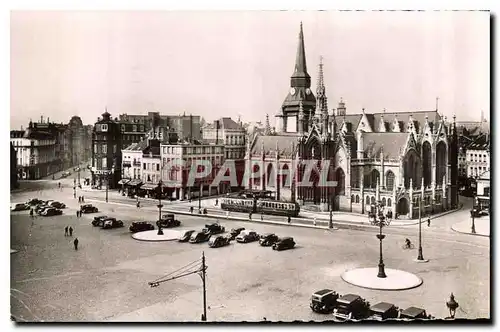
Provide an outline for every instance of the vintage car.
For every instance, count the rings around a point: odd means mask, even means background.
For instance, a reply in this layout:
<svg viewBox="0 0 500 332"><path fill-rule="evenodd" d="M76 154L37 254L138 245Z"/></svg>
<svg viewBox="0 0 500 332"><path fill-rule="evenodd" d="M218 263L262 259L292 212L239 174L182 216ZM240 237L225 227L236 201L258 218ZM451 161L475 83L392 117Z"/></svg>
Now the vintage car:
<svg viewBox="0 0 500 332"><path fill-rule="evenodd" d="M63 203L57 201L53 201L48 204L48 205L55 208L59 209L63 209L66 208L66 205Z"/></svg>
<svg viewBox="0 0 500 332"><path fill-rule="evenodd" d="M151 230L154 230L155 228L153 224L143 221L140 221L136 222L132 222L131 226L129 228L130 232L134 233L139 232Z"/></svg>
<svg viewBox="0 0 500 332"><path fill-rule="evenodd" d="M35 206L43 202L42 200L36 198L32 198L34 199L30 199L29 202L28 200L26 204L33 206Z"/></svg>
<svg viewBox="0 0 500 332"><path fill-rule="evenodd" d="M209 234L209 235L213 235L223 233L225 232L225 227L224 227L217 223L212 223L214 224L206 224L204 229L202 231Z"/></svg>
<svg viewBox="0 0 500 332"><path fill-rule="evenodd" d="M220 235L216 236L211 236L208 243L209 247L214 248L222 247L230 244L231 238Z"/></svg>
<svg viewBox="0 0 500 332"><path fill-rule="evenodd" d="M46 210L53 207L45 205L37 205L34 210L35 210L35 211L38 215L42 215L44 212Z"/></svg>
<svg viewBox="0 0 500 332"><path fill-rule="evenodd" d="M108 218L103 221L102 227L103 229L107 229L123 227L124 225L123 221L119 220L118 220L115 218Z"/></svg>
<svg viewBox="0 0 500 332"><path fill-rule="evenodd" d="M181 222L178 220L176 220L174 214L164 214L166 215L162 215L161 219L156 222L156 223L158 227L167 228L180 226Z"/></svg>
<svg viewBox="0 0 500 332"><path fill-rule="evenodd" d="M202 232L193 232L189 240L190 243L198 243L210 241L209 240L211 236L212 235L206 232L202 231Z"/></svg>
<svg viewBox="0 0 500 332"><path fill-rule="evenodd" d="M399 318L402 319L414 320L415 319L430 319L434 318L430 315L427 315L425 309L420 308L412 306L400 312Z"/></svg>
<svg viewBox="0 0 500 332"><path fill-rule="evenodd" d="M91 223L92 223L93 226L102 226L105 219L108 219L108 216L102 215L100 216L94 217Z"/></svg>
<svg viewBox="0 0 500 332"><path fill-rule="evenodd" d="M261 234L259 241L259 244L262 246L271 246L279 240L278 236L276 234L272 233Z"/></svg>
<svg viewBox="0 0 500 332"><path fill-rule="evenodd" d="M310 306L313 312L319 313L326 314L332 313L335 307L337 299L339 298L339 294L332 290L328 289L323 289L312 294Z"/></svg>
<svg viewBox="0 0 500 332"><path fill-rule="evenodd" d="M30 210L31 208L28 204L22 203L18 203L14 205L11 210L14 211L19 211Z"/></svg>
<svg viewBox="0 0 500 332"><path fill-rule="evenodd" d="M81 206L81 212L86 214L87 213L97 213L99 209L91 204L85 204Z"/></svg>
<svg viewBox="0 0 500 332"><path fill-rule="evenodd" d="M71 175L72 173L69 171L64 171L61 175L61 177L66 177Z"/></svg>
<svg viewBox="0 0 500 332"><path fill-rule="evenodd" d="M347 294L338 298L336 305L333 311L333 316L336 321L358 320L365 319L370 316L370 307L369 303L358 295L352 294Z"/></svg>
<svg viewBox="0 0 500 332"><path fill-rule="evenodd" d="M283 250L290 249L294 248L295 244L294 239L291 237L285 237L280 239L272 245L272 249L275 250L279 250L277 251Z"/></svg>
<svg viewBox="0 0 500 332"><path fill-rule="evenodd" d="M241 232L242 231L246 229L243 227L237 227L239 228L235 228L231 229L230 233L231 239L233 239L234 240Z"/></svg>
<svg viewBox="0 0 500 332"><path fill-rule="evenodd" d="M191 235L195 232L197 231L193 230L187 230L179 237L178 241L181 242L188 242L190 239Z"/></svg>
<svg viewBox="0 0 500 332"><path fill-rule="evenodd" d="M260 240L259 239L259 236L255 231L251 230L244 230L236 237L236 241L240 243L247 243Z"/></svg>
<svg viewBox="0 0 500 332"><path fill-rule="evenodd" d="M41 213L42 216L49 216L62 215L62 210L54 208L49 207L49 208L44 209Z"/></svg>
<svg viewBox="0 0 500 332"><path fill-rule="evenodd" d="M381 321L388 319L397 319L399 315L399 310L394 304L385 302L380 302L376 304L371 306L370 307L370 319Z"/></svg>

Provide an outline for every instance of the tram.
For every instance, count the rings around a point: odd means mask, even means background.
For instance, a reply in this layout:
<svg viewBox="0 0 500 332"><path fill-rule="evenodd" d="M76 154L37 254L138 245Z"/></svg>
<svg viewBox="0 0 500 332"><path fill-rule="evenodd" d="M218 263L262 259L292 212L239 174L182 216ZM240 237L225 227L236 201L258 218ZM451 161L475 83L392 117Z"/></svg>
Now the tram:
<svg viewBox="0 0 500 332"><path fill-rule="evenodd" d="M300 208L299 204L295 202L279 201L274 198L271 191L264 191L247 190L234 194L229 194L221 199L221 208L224 210L238 212L263 214L295 217L299 216Z"/></svg>

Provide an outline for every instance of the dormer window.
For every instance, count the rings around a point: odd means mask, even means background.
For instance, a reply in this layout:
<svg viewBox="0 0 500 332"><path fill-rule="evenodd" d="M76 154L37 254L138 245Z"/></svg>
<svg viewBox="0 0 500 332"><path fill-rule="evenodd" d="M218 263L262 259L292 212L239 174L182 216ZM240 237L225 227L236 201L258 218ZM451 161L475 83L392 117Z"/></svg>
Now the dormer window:
<svg viewBox="0 0 500 332"><path fill-rule="evenodd" d="M103 132L107 132L108 130L108 125L106 124L101 124L101 131Z"/></svg>

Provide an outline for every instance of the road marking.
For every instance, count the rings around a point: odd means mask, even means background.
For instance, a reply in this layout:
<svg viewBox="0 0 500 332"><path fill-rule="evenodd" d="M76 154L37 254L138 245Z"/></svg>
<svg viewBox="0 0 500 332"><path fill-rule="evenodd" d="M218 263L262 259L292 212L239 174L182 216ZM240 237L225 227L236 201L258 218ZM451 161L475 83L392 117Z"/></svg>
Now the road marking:
<svg viewBox="0 0 500 332"><path fill-rule="evenodd" d="M12 294L11 295L11 296L22 304L29 312L32 316L38 320L41 320L38 316L34 314L31 310L23 301Z"/></svg>
<svg viewBox="0 0 500 332"><path fill-rule="evenodd" d="M11 291L14 291L24 295L28 297L30 297L30 295L19 290L14 288L11 288Z"/></svg>

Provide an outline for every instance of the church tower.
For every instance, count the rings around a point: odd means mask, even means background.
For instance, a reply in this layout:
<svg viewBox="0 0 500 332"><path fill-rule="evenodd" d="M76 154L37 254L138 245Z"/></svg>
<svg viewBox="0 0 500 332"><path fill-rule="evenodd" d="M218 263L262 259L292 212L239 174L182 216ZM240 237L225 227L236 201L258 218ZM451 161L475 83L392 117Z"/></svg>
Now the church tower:
<svg viewBox="0 0 500 332"><path fill-rule="evenodd" d="M316 106L316 99L311 90L311 78L307 71L302 23L300 25L299 39L297 51L294 71L291 77L290 85L290 89L282 105L281 110L276 116L278 121L278 127L281 132L297 133L299 126L299 111L301 102L304 116L303 121L303 129L306 133L309 129L308 125L314 114L314 110Z"/></svg>

